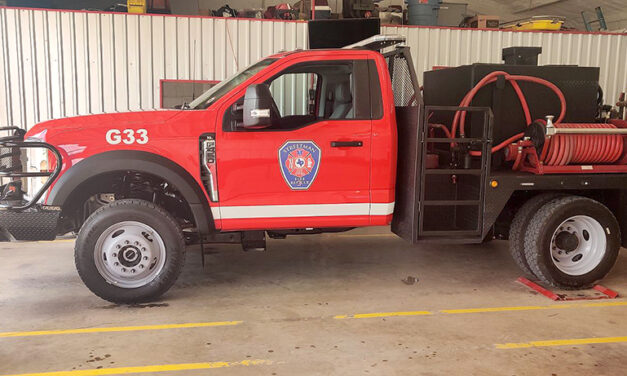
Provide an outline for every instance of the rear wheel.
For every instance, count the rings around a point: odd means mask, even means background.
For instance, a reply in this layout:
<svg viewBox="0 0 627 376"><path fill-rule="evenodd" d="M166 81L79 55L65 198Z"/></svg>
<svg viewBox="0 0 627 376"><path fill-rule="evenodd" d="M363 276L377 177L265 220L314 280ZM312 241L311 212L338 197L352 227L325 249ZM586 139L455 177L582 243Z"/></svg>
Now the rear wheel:
<svg viewBox="0 0 627 376"><path fill-rule="evenodd" d="M80 230L75 246L75 261L79 275L88 288L101 298L116 303L136 303L152 300L163 294L174 284L183 266L185 250L183 235L177 223L167 212L152 203L143 200L129 199L114 202L99 209L90 216Z"/></svg>
<svg viewBox="0 0 627 376"><path fill-rule="evenodd" d="M563 195L556 193L548 193L535 196L525 202L515 215L510 227L509 238L509 249L513 259L525 276L535 278L535 275L529 266L525 256L525 232L531 219L540 208L546 203Z"/></svg>
<svg viewBox="0 0 627 376"><path fill-rule="evenodd" d="M588 287L605 276L615 264L620 247L620 232L618 222L612 213L601 203L587 198L574 196L564 196L552 200L544 204L530 220L525 236L525 256L531 270L543 282L559 288L574 289Z"/></svg>

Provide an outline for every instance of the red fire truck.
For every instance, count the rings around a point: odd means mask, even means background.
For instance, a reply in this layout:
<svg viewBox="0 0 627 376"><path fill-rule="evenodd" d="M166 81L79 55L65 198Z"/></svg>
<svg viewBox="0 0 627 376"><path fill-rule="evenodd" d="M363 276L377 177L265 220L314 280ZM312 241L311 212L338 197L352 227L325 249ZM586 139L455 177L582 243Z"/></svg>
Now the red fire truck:
<svg viewBox="0 0 627 376"><path fill-rule="evenodd" d="M0 140L2 187L0 225L5 240L49 240L60 234L76 232L75 259L80 277L94 294L113 302L129 303L155 299L172 287L182 268L187 244L241 243L245 250L264 250L266 236L275 239L290 235L345 231L356 227L386 225L408 242L479 243L496 238L509 239L512 255L524 272L544 283L564 288L583 288L606 276L615 262L621 245L627 244L627 194L626 122L617 119L597 119L598 68L474 64L425 73L424 95L418 83L409 51L401 37L378 36L342 49L292 51L269 56L224 81L180 109L84 116L43 122L26 132L16 127L3 128L9 135ZM590 77L586 85L568 85L573 76ZM46 151L38 162L23 161L36 150Z"/></svg>

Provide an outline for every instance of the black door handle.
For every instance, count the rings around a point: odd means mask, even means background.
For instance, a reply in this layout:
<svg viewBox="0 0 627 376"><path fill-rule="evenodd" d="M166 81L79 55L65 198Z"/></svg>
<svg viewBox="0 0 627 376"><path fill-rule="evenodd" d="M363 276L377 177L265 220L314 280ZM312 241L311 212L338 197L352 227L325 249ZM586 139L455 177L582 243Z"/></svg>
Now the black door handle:
<svg viewBox="0 0 627 376"><path fill-rule="evenodd" d="M331 141L331 147L360 147L364 146L362 141Z"/></svg>

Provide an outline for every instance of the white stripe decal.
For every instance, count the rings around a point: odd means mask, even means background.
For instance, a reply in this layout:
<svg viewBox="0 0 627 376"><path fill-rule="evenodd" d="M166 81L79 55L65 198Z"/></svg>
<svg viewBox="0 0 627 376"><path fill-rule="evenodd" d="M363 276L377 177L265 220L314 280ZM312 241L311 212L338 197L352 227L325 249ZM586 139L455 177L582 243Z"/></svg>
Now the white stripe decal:
<svg viewBox="0 0 627 376"><path fill-rule="evenodd" d="M394 206L394 202L390 203L373 203L327 204L289 205L270 205L248 206L233 206L211 207L212 214L214 219L237 219L260 218L278 218L301 217L343 216L360 215L388 215L393 213Z"/></svg>
<svg viewBox="0 0 627 376"><path fill-rule="evenodd" d="M331 204L309 205L274 205L252 206L228 206L219 208L223 219L248 218L274 218L297 217L324 216L361 215L369 215L369 204L364 203L362 204Z"/></svg>
<svg viewBox="0 0 627 376"><path fill-rule="evenodd" d="M219 219L221 219L220 210L220 208L216 206L212 206L211 209L212 215L214 220Z"/></svg>
<svg viewBox="0 0 627 376"><path fill-rule="evenodd" d="M370 215L387 215L392 214L394 210L395 202L390 202L392 203L373 203L371 204Z"/></svg>

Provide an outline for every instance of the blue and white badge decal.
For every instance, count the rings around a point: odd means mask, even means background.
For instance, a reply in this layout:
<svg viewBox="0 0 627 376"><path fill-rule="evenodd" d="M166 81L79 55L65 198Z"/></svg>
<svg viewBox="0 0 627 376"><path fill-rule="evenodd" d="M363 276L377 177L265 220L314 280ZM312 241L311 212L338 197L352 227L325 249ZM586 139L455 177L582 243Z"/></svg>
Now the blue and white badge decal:
<svg viewBox="0 0 627 376"><path fill-rule="evenodd" d="M294 190L305 190L309 189L315 179L319 169L321 154L320 148L312 141L287 141L279 150L279 162L282 174L287 184Z"/></svg>

